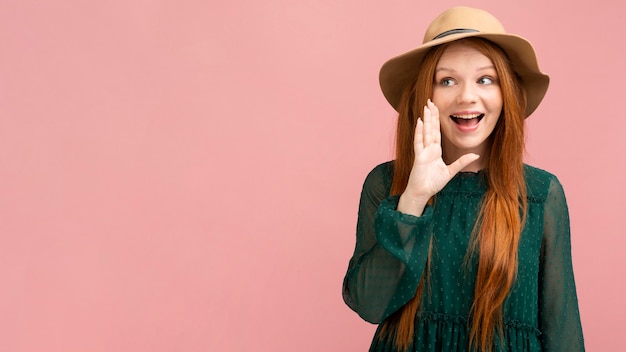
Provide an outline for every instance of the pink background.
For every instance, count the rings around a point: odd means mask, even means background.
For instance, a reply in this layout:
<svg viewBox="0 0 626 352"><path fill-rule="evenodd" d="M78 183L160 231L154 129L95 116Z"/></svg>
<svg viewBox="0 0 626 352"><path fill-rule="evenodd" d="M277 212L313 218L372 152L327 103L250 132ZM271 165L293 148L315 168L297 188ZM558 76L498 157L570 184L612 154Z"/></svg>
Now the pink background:
<svg viewBox="0 0 626 352"><path fill-rule="evenodd" d="M456 1L285 1L116 0L104 1L49 1L3 0L0 11L0 351L365 351L374 328L344 306L341 297L341 282L353 249L357 204L362 181L371 167L390 158L395 115L378 89L377 72L384 60L418 45L429 21ZM544 102L528 122L528 162L557 174L565 187L570 205L574 262L583 324L588 351L622 351L626 343L624 226L626 125L624 115L625 53L624 4L617 0L585 2L528 0L512 2L482 0L466 2L496 14L509 30L529 38L536 45L542 69L553 77Z"/></svg>

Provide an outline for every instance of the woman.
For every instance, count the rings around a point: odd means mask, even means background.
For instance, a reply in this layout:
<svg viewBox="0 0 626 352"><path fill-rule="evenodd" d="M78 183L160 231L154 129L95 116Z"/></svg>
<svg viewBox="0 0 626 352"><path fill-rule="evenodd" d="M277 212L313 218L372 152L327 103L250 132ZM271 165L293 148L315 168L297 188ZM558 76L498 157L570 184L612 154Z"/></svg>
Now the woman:
<svg viewBox="0 0 626 352"><path fill-rule="evenodd" d="M524 121L538 106L547 90L549 78L539 70L533 47L524 38L506 33L499 21L486 11L456 6L439 15L428 28L422 46L385 62L380 73L381 88L390 103L399 113L396 138L396 159L373 168L365 181L360 201L356 246L343 285L344 302L366 320L379 325L369 351L584 351L584 346L571 259L568 210L562 188L556 177L545 171L523 164Z"/></svg>

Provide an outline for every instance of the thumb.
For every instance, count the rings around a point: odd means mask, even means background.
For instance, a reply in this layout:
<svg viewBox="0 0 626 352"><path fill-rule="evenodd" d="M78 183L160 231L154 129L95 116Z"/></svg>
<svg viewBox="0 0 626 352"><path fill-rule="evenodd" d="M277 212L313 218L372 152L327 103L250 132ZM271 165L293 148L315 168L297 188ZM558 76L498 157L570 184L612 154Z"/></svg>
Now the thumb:
<svg viewBox="0 0 626 352"><path fill-rule="evenodd" d="M459 158L454 162L452 164L448 165L448 169L451 177L455 175L468 165L477 160L480 156L478 154L470 153L469 153L464 155Z"/></svg>

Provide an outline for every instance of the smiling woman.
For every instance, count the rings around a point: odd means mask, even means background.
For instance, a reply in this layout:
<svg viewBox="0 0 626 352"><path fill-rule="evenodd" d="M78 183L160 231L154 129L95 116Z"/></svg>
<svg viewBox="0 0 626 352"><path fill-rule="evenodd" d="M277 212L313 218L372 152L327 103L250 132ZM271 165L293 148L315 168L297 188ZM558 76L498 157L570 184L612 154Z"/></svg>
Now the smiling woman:
<svg viewBox="0 0 626 352"><path fill-rule="evenodd" d="M366 320L379 325L369 351L583 351L584 346L571 258L568 209L562 187L555 175L523 163L524 121L538 106L547 90L548 77L539 70L533 47L525 39L505 32L498 20L485 11L457 6L445 12L432 22L420 47L390 60L382 67L380 76L383 93L399 113L396 137L396 159L378 166L366 177L360 201L356 246L344 280L343 295L345 303Z"/></svg>

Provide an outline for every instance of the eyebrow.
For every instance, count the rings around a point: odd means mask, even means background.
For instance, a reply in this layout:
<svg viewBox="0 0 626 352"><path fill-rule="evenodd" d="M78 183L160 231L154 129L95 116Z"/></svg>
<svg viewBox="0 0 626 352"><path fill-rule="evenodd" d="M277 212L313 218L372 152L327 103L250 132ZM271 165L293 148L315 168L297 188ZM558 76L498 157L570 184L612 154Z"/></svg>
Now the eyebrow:
<svg viewBox="0 0 626 352"><path fill-rule="evenodd" d="M436 68L435 73L442 71L457 72L454 69L446 67L438 67L440 68ZM477 72L488 69L494 69L495 71L495 66L493 65L486 65L488 66L484 66L477 68L476 72Z"/></svg>

